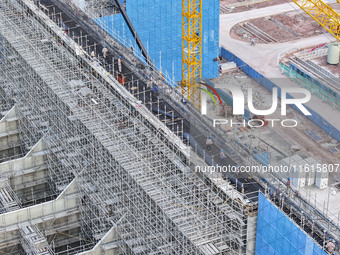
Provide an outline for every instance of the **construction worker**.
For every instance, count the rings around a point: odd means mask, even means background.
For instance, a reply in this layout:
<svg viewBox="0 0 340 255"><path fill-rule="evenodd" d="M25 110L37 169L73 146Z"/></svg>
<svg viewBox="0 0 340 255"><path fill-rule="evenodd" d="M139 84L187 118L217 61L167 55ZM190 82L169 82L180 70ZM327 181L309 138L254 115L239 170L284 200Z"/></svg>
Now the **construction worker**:
<svg viewBox="0 0 340 255"><path fill-rule="evenodd" d="M289 194L291 187L291 179L289 178L287 178L286 187L286 191L288 195L289 195Z"/></svg>
<svg viewBox="0 0 340 255"><path fill-rule="evenodd" d="M183 97L181 98L181 102L185 105L189 102Z"/></svg>
<svg viewBox="0 0 340 255"><path fill-rule="evenodd" d="M149 77L151 86L153 86L154 82L154 80L152 76L151 75L147 76Z"/></svg>
<svg viewBox="0 0 340 255"><path fill-rule="evenodd" d="M336 246L334 241L331 237L329 240L329 241L326 246L327 250L329 254L334 254Z"/></svg>
<svg viewBox="0 0 340 255"><path fill-rule="evenodd" d="M158 96L158 94L159 90L157 85L154 85L152 94L154 95L152 96Z"/></svg>
<svg viewBox="0 0 340 255"><path fill-rule="evenodd" d="M221 163L223 163L225 158L226 158L226 153L225 155L224 149L221 149L220 154Z"/></svg>
<svg viewBox="0 0 340 255"><path fill-rule="evenodd" d="M252 37L251 40L251 46L255 46L255 37Z"/></svg>
<svg viewBox="0 0 340 255"><path fill-rule="evenodd" d="M275 193L274 202L280 201L279 200L281 192L280 190L280 186L276 189Z"/></svg>
<svg viewBox="0 0 340 255"><path fill-rule="evenodd" d="M206 146L208 152L209 150L210 152L211 148L212 143L213 145L212 136L209 136L206 141Z"/></svg>
<svg viewBox="0 0 340 255"><path fill-rule="evenodd" d="M94 60L95 60L95 51L92 51L91 54L91 59Z"/></svg>
<svg viewBox="0 0 340 255"><path fill-rule="evenodd" d="M30 10L27 6L26 11L27 17L30 13Z"/></svg>
<svg viewBox="0 0 340 255"><path fill-rule="evenodd" d="M120 74L122 71L122 58L123 57L119 56L118 61L118 70Z"/></svg>
<svg viewBox="0 0 340 255"><path fill-rule="evenodd" d="M102 50L103 57L106 61L107 53L108 55L108 50L104 45L104 48Z"/></svg>

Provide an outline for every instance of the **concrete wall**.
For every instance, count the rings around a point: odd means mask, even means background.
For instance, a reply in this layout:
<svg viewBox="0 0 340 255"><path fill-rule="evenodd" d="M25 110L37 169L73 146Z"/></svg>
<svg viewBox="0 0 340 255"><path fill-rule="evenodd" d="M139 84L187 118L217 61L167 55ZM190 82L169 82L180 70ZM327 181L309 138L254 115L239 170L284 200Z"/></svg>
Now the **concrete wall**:
<svg viewBox="0 0 340 255"><path fill-rule="evenodd" d="M246 255L251 255L255 254L255 249L256 233L257 215L252 215L247 217L247 234Z"/></svg>
<svg viewBox="0 0 340 255"><path fill-rule="evenodd" d="M52 224L56 224L59 220L59 225L64 221L64 226L67 222L71 221L73 222L78 220L79 210L78 212L79 201L77 193L77 186L75 181L72 181L62 194L55 200L41 204L29 207L6 213L0 215L0 250L19 244L20 234L19 230L21 225L34 224L39 225L41 229L47 228L51 229Z"/></svg>
<svg viewBox="0 0 340 255"><path fill-rule="evenodd" d="M18 121L16 117L15 108L14 106L0 121L0 151L4 150L5 149L15 147L19 145Z"/></svg>
<svg viewBox="0 0 340 255"><path fill-rule="evenodd" d="M75 181L72 181L65 191L61 193L59 197L55 200L25 208L16 211L5 213L0 216L0 230L11 231L9 230L17 229L20 224L29 221L33 223L38 223L42 222L46 219L59 216L66 215L68 210L78 210L78 202L79 204Z"/></svg>
<svg viewBox="0 0 340 255"><path fill-rule="evenodd" d="M80 255L116 255L121 254L120 248L116 242L119 238L119 237L116 231L115 232L115 227L112 227L106 234L96 245L93 249L80 253Z"/></svg>

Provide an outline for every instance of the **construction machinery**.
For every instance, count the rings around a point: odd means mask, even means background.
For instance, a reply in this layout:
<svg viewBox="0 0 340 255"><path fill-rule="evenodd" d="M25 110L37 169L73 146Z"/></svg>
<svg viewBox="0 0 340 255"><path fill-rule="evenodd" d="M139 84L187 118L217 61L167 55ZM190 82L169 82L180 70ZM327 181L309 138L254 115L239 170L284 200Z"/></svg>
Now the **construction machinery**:
<svg viewBox="0 0 340 255"><path fill-rule="evenodd" d="M195 106L200 110L201 100L201 92L199 83L198 83L201 79L202 53L202 0L182 0L182 92L183 98L188 100Z"/></svg>
<svg viewBox="0 0 340 255"><path fill-rule="evenodd" d="M327 4L321 0L291 0L297 5L324 28L331 34L339 41L340 41L339 33L340 27L340 14L339 14L331 7ZM336 2L340 3L340 1L338 0Z"/></svg>

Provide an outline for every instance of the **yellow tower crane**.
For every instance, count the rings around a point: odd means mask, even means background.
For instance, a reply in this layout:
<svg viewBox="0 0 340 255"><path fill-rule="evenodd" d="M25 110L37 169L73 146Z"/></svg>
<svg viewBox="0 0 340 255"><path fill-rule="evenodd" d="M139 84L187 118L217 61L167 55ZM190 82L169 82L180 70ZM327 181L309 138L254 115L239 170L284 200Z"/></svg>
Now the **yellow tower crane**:
<svg viewBox="0 0 340 255"><path fill-rule="evenodd" d="M182 83L181 81L182 89L182 94L184 98L188 100L199 109L201 104L201 92L199 83L201 79L202 51L202 0L182 0Z"/></svg>
<svg viewBox="0 0 340 255"><path fill-rule="evenodd" d="M311 17L330 33L338 40L340 41L340 15L331 7L327 4L321 0L291 0L295 3ZM340 3L340 0L337 0L338 3Z"/></svg>

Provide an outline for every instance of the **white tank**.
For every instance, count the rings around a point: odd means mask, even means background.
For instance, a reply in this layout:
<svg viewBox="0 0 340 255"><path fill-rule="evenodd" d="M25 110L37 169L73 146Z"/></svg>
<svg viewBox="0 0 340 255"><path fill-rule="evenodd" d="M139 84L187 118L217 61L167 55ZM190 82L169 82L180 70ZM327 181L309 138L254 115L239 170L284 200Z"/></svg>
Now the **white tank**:
<svg viewBox="0 0 340 255"><path fill-rule="evenodd" d="M340 51L339 44L337 43L330 43L328 46L328 50L327 63L330 64L336 65L339 64L340 56Z"/></svg>

